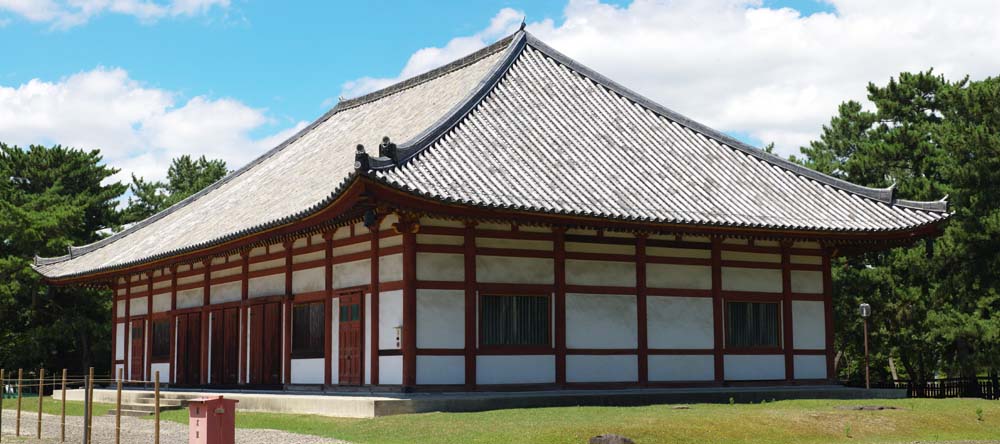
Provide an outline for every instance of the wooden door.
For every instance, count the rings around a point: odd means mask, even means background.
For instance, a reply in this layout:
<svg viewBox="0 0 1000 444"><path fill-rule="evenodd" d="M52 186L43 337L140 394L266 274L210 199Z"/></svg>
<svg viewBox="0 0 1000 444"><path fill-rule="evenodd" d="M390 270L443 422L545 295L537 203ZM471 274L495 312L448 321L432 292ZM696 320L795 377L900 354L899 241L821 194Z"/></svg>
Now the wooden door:
<svg viewBox="0 0 1000 444"><path fill-rule="evenodd" d="M239 308L234 308L222 310L216 310L211 313L211 320L212 324L211 331L212 335L210 384L233 385L238 384L239 348Z"/></svg>
<svg viewBox="0 0 1000 444"><path fill-rule="evenodd" d="M130 374L128 379L139 380L143 378L145 348L144 331L144 320L133 320L131 323L130 370Z"/></svg>
<svg viewBox="0 0 1000 444"><path fill-rule="evenodd" d="M275 385L281 384L282 368L281 342L282 336L282 303L267 303L251 306L250 311L250 384Z"/></svg>
<svg viewBox="0 0 1000 444"><path fill-rule="evenodd" d="M338 343L339 347L339 385L362 385L363 357L363 320L362 293L355 293L340 296L339 325Z"/></svg>
<svg viewBox="0 0 1000 444"><path fill-rule="evenodd" d="M180 385L195 385L200 384L201 332L200 313L190 313L177 315L177 324L176 357L175 362L176 368L176 383Z"/></svg>

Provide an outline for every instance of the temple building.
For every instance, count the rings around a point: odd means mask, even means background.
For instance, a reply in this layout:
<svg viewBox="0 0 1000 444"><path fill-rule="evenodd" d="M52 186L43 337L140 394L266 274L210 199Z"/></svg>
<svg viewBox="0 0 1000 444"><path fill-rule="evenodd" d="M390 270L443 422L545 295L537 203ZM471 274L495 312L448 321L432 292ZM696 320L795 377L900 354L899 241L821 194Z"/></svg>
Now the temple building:
<svg viewBox="0 0 1000 444"><path fill-rule="evenodd" d="M804 168L706 127L637 94L556 51L522 30L488 47L432 71L364 96L345 100L296 135L225 178L168 209L94 244L70 248L66 257L36 258L35 268L52 285L104 286L114 293L113 368L123 368L128 378L149 380L156 371L173 386L347 390L466 390L793 384L825 383L834 378L831 258L906 244L940 232L948 203L897 200L893 190L862 187Z"/></svg>

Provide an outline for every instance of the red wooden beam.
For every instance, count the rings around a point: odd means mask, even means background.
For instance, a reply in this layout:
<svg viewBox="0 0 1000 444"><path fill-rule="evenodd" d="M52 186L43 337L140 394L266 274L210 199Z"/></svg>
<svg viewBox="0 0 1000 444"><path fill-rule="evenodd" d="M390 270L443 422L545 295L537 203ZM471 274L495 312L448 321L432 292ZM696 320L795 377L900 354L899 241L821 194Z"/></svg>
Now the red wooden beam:
<svg viewBox="0 0 1000 444"><path fill-rule="evenodd" d="M239 307L240 319L239 356L239 369L238 384L246 384L246 370L249 334L248 327L249 309L244 306ZM246 302L249 298L248 278L249 272L249 249L245 249L240 251L241 263L241 271L240 275L241 287L241 302Z"/></svg>
<svg viewBox="0 0 1000 444"><path fill-rule="evenodd" d="M562 386L566 385L566 354L567 350L566 343L566 282L565 263L566 259L565 242L566 230L562 227L558 227L553 230L554 238L554 294L555 342L554 346L555 352L555 379L557 385Z"/></svg>
<svg viewBox="0 0 1000 444"><path fill-rule="evenodd" d="M113 305L112 328L112 341L111 356L112 364L111 369L112 375L117 375L115 364L117 360L117 325L119 320L118 311L117 309L119 300L118 291L118 278L114 278L111 287L113 294Z"/></svg>
<svg viewBox="0 0 1000 444"><path fill-rule="evenodd" d="M782 242L781 255L782 285L782 314L783 336L783 346L785 361L785 378L788 382L794 379L794 365L793 344L794 338L792 324L792 294L791 283L790 242Z"/></svg>
<svg viewBox="0 0 1000 444"><path fill-rule="evenodd" d="M146 313L146 321L144 330L145 348L145 354L144 358L145 362L144 371L144 379L147 380L151 379L152 347L152 314L153 306L152 302L153 296L153 271L150 271L148 275L147 286Z"/></svg>
<svg viewBox="0 0 1000 444"><path fill-rule="evenodd" d="M476 267L475 222L471 221L466 223L464 231L464 243L463 247L464 259L464 341L465 385L468 389L472 389L476 386L477 360L476 351L477 341L476 336L477 314L476 282L477 278Z"/></svg>
<svg viewBox="0 0 1000 444"><path fill-rule="evenodd" d="M131 276L126 274L125 279L126 290L125 299L125 324L123 333L124 361L124 373L128 379L134 377L131 373L131 360L132 356L131 349L131 300Z"/></svg>
<svg viewBox="0 0 1000 444"><path fill-rule="evenodd" d="M177 268L175 264L167 268L170 273L170 320L171 324L170 331L170 362L169 375L167 381L170 383L176 383L176 361L177 345L175 340L177 319L175 312L177 308L177 272Z"/></svg>
<svg viewBox="0 0 1000 444"><path fill-rule="evenodd" d="M724 382L724 300L722 295L721 262L721 253L722 239L719 237L712 237L711 264L713 307L714 343L714 348L715 354L714 358L715 380L718 384Z"/></svg>

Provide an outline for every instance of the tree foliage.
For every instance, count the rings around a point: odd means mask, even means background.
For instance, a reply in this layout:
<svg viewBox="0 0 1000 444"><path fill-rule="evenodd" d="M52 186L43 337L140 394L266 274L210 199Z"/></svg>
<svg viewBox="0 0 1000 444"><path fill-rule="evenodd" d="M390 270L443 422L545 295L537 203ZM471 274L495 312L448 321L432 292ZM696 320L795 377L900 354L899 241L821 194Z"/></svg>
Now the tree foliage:
<svg viewBox="0 0 1000 444"><path fill-rule="evenodd" d="M921 380L944 374L964 377L998 369L997 347L998 319L991 314L1000 308L997 295L998 255L1000 227L1000 136L998 79L949 81L931 71L903 74L882 86L868 84L868 99L875 105L872 111L853 101L843 103L817 140L802 148L804 165L858 184L875 187L894 187L898 199L935 200L950 194L953 216L941 237L904 247L842 259L834 263L834 284L837 320L837 348L848 357L841 376L860 377L861 327L856 311L860 301L874 306L872 335L874 372L887 377L889 356L902 365L903 376Z"/></svg>

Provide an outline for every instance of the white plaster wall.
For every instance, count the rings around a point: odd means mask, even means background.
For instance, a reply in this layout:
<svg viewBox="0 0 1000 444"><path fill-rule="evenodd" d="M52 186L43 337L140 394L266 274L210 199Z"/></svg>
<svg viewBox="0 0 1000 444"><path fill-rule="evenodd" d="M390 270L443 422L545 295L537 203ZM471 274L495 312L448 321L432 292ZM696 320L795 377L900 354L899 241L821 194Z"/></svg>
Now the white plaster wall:
<svg viewBox="0 0 1000 444"><path fill-rule="evenodd" d="M114 379L116 379L121 371L125 378L129 377L124 373L126 366L122 364L116 364L113 376Z"/></svg>
<svg viewBox="0 0 1000 444"><path fill-rule="evenodd" d="M125 302L120 300L117 304L116 309L117 315L120 319L121 318L125 317L126 313L125 312Z"/></svg>
<svg viewBox="0 0 1000 444"><path fill-rule="evenodd" d="M402 243L402 238L403 237L400 235L382 238L379 239L379 248L386 248L401 245Z"/></svg>
<svg viewBox="0 0 1000 444"><path fill-rule="evenodd" d="M371 293L365 293L363 297L364 310L363 315L363 352L363 384L371 384L371 367L372 357L370 352L371 348L372 317L370 316L371 310ZM381 379L381 370L380 377ZM380 304L381 307L381 299Z"/></svg>
<svg viewBox="0 0 1000 444"><path fill-rule="evenodd" d="M392 282L401 281L403 278L403 263L402 254L393 254L395 255L380 256L379 261L379 282ZM370 279L366 279L364 283L368 283Z"/></svg>
<svg viewBox="0 0 1000 444"><path fill-rule="evenodd" d="M711 250L707 249L679 248L659 247L647 246L646 251L646 256L671 257L693 258L704 259L711 259Z"/></svg>
<svg viewBox="0 0 1000 444"><path fill-rule="evenodd" d="M248 279L248 297L251 298L278 295L284 295L285 291L285 280L284 273Z"/></svg>
<svg viewBox="0 0 1000 444"><path fill-rule="evenodd" d="M721 267L722 279L722 290L744 291L767 292L782 293L782 277L780 269L765 269Z"/></svg>
<svg viewBox="0 0 1000 444"><path fill-rule="evenodd" d="M460 228L464 228L464 222L459 220L444 219L436 218L424 217L419 219L419 223L424 226L434 226L443 227Z"/></svg>
<svg viewBox="0 0 1000 444"><path fill-rule="evenodd" d="M648 363L649 381L707 381L714 380L714 355L650 355Z"/></svg>
<svg viewBox="0 0 1000 444"><path fill-rule="evenodd" d="M481 222L476 226L477 230L485 230L506 231L510 231L512 226L508 223L485 222Z"/></svg>
<svg viewBox="0 0 1000 444"><path fill-rule="evenodd" d="M555 357L551 355L515 355L513 356L478 356L476 368L477 374L477 384L518 384L541 383L555 383Z"/></svg>
<svg viewBox="0 0 1000 444"><path fill-rule="evenodd" d="M826 379L827 375L826 360L826 356L820 355L797 355L793 357L794 367L794 375L795 379Z"/></svg>
<svg viewBox="0 0 1000 444"><path fill-rule="evenodd" d="M241 300L242 287L242 283L239 281L217 285L213 285L210 290L210 299L212 304L215 304Z"/></svg>
<svg viewBox="0 0 1000 444"><path fill-rule="evenodd" d="M790 258L791 263L796 264L801 264L822 265L822 256L814 255L791 255Z"/></svg>
<svg viewBox="0 0 1000 444"><path fill-rule="evenodd" d="M177 298L177 307L178 309L194 307L198 307L203 305L203 288L196 288L193 289L178 291L176 296Z"/></svg>
<svg viewBox="0 0 1000 444"><path fill-rule="evenodd" d="M822 272L818 271L813 271L793 270L790 272L791 276L791 286L792 292L799 293L804 293L823 294L823 283Z"/></svg>
<svg viewBox="0 0 1000 444"><path fill-rule="evenodd" d="M566 360L566 376L567 382L636 382L638 375L638 366L637 357L633 355L567 355Z"/></svg>
<svg viewBox="0 0 1000 444"><path fill-rule="evenodd" d="M252 272L253 271L265 270L269 269L282 268L285 266L285 259L283 258L263 262L253 263L249 264L248 270Z"/></svg>
<svg viewBox="0 0 1000 444"><path fill-rule="evenodd" d="M242 267L239 265L233 266L233 264L228 264L227 268L216 271L212 270L211 275L212 279L216 279L229 276L240 274L242 271Z"/></svg>
<svg viewBox="0 0 1000 444"><path fill-rule="evenodd" d="M568 348L637 348L637 319L636 296L630 295L579 294L569 292L566 296L566 342Z"/></svg>
<svg viewBox="0 0 1000 444"><path fill-rule="evenodd" d="M148 289L146 285L142 285L136 286L131 287L131 294L137 294L145 291Z"/></svg>
<svg viewBox="0 0 1000 444"><path fill-rule="evenodd" d="M292 260L293 264L296 264L321 260L325 258L326 253L324 249L324 251L317 251L310 253L304 254L294 255Z"/></svg>
<svg viewBox="0 0 1000 444"><path fill-rule="evenodd" d="M794 349L807 349L818 350L825 349L825 336L826 332L825 327L824 301L792 301L792 323L793 343Z"/></svg>
<svg viewBox="0 0 1000 444"><path fill-rule="evenodd" d="M389 385L402 385L402 356L379 356L379 372L380 384Z"/></svg>
<svg viewBox="0 0 1000 444"><path fill-rule="evenodd" d="M492 256L476 256L477 282L500 283L543 284L554 284L554 263L552 259L542 258L508 257Z"/></svg>
<svg viewBox="0 0 1000 444"><path fill-rule="evenodd" d="M810 249L820 249L821 245L817 242L805 241L797 242L793 243L793 248Z"/></svg>
<svg viewBox="0 0 1000 444"><path fill-rule="evenodd" d="M673 264L657 264L651 263L647 265L647 287L654 288L706 289L711 289L712 281L711 270L710 266L679 265Z"/></svg>
<svg viewBox="0 0 1000 444"><path fill-rule="evenodd" d="M447 348L460 349L465 346L464 321L465 294L463 290L438 290L418 289L416 293L417 307L417 348Z"/></svg>
<svg viewBox="0 0 1000 444"><path fill-rule="evenodd" d="M171 306L171 298L170 293L161 293L153 295L152 304L153 312L158 313L162 312L169 311Z"/></svg>
<svg viewBox="0 0 1000 444"><path fill-rule="evenodd" d="M568 285L625 286L634 287L636 283L635 262L622 262L600 261L580 260L570 259L565 261L566 279Z"/></svg>
<svg viewBox="0 0 1000 444"><path fill-rule="evenodd" d="M635 254L635 246L633 245L612 244L608 243L570 242L566 242L565 247L567 252L599 253L620 254L632 255Z"/></svg>
<svg viewBox="0 0 1000 444"><path fill-rule="evenodd" d="M291 384L323 384L325 379L324 368L325 360L322 358L316 358L312 359L291 359Z"/></svg>
<svg viewBox="0 0 1000 444"><path fill-rule="evenodd" d="M333 256L336 257L359 252L365 251L369 251L371 246L370 241L364 241L333 247Z"/></svg>
<svg viewBox="0 0 1000 444"><path fill-rule="evenodd" d="M417 280L439 281L464 281L464 255L460 254L426 253L417 253L416 270Z"/></svg>
<svg viewBox="0 0 1000 444"><path fill-rule="evenodd" d="M371 276L370 259L364 259L362 260L344 263L333 264L333 288L343 288L369 284Z"/></svg>
<svg viewBox="0 0 1000 444"><path fill-rule="evenodd" d="M177 279L177 285L182 286L180 285L185 285L198 282L202 282L204 277L203 274L198 274L196 275L190 276Z"/></svg>
<svg viewBox="0 0 1000 444"><path fill-rule="evenodd" d="M165 384L169 382L170 374L170 363L151 363L150 366L150 374L147 379L151 381L155 381L156 373L159 370L159 380L161 384Z"/></svg>
<svg viewBox="0 0 1000 444"><path fill-rule="evenodd" d="M440 235L417 234L416 239L418 244L448 245L464 245L464 237L460 236Z"/></svg>
<svg viewBox="0 0 1000 444"><path fill-rule="evenodd" d="M148 297L139 297L131 300L130 309L130 316L140 315L144 315L148 313L147 306Z"/></svg>
<svg viewBox="0 0 1000 444"><path fill-rule="evenodd" d="M647 324L648 344L650 348L677 349L710 349L714 347L714 324L712 299L700 297L679 297L647 296Z"/></svg>
<svg viewBox="0 0 1000 444"><path fill-rule="evenodd" d="M116 323L116 339L115 360L121 360L125 359L125 323Z"/></svg>
<svg viewBox="0 0 1000 444"><path fill-rule="evenodd" d="M721 260L747 261L756 262L781 263L781 254L754 253L752 252L730 251L724 250L721 253Z"/></svg>
<svg viewBox="0 0 1000 444"><path fill-rule="evenodd" d="M784 355L724 355L724 374L726 380L779 380L785 378Z"/></svg>
<svg viewBox="0 0 1000 444"><path fill-rule="evenodd" d="M476 242L477 247L488 248L515 249L550 251L554 250L552 241L495 238L477 237Z"/></svg>
<svg viewBox="0 0 1000 444"><path fill-rule="evenodd" d="M292 287L294 293L301 293L319 291L325 290L325 273L323 267L318 267L293 272Z"/></svg>
<svg viewBox="0 0 1000 444"><path fill-rule="evenodd" d="M379 349L391 350L398 349L395 340L395 327L402 325L402 290L393 290L395 291L381 292L379 296ZM418 320L418 328L420 324ZM418 332L418 340L420 336Z"/></svg>
<svg viewBox="0 0 1000 444"><path fill-rule="evenodd" d="M417 356L416 363L416 371L417 384L465 384L465 379L464 356Z"/></svg>

